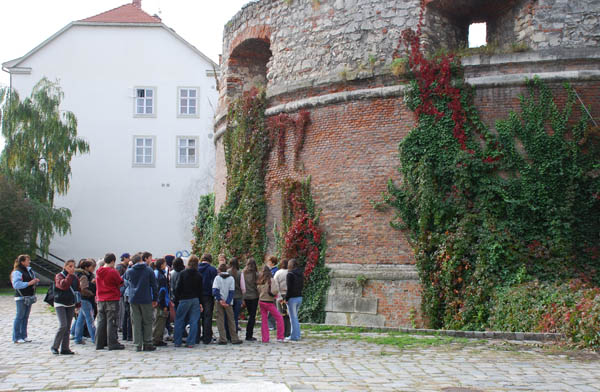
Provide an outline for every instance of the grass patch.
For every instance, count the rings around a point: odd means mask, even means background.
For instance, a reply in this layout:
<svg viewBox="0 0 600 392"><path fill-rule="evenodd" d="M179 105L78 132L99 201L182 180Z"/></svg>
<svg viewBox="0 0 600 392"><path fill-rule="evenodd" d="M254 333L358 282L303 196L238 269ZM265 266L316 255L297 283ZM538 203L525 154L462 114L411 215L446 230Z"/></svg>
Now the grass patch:
<svg viewBox="0 0 600 392"><path fill-rule="evenodd" d="M12 288L0 288L0 296L14 296L15 292L16 291ZM36 290L36 294L39 295L45 295L47 292L49 287L47 286L38 286Z"/></svg>

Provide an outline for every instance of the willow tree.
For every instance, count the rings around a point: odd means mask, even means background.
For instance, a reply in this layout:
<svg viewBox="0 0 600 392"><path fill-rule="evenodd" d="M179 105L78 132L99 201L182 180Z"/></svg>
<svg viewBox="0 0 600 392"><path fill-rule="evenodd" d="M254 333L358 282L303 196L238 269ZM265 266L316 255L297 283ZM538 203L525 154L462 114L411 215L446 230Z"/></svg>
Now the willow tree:
<svg viewBox="0 0 600 392"><path fill-rule="evenodd" d="M71 160L76 154L87 153L90 146L82 139L77 137L77 121L73 112L60 110L60 105L64 95L59 85L44 78L37 83L30 96L21 101L17 92L6 88L0 89L0 120L6 144L0 160L0 168L6 176L23 190L26 198L30 200L33 208L33 223L28 240L31 251L39 250L46 255L51 240L55 233L64 235L70 232L71 211L66 208L56 208L54 204L56 195L63 195L68 192L71 173Z"/></svg>

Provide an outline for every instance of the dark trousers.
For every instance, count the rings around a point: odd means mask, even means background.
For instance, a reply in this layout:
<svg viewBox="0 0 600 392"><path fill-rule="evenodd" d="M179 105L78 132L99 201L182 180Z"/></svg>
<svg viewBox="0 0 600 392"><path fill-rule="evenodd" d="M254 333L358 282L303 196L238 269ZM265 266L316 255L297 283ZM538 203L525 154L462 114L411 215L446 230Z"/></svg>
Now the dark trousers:
<svg viewBox="0 0 600 392"><path fill-rule="evenodd" d="M259 300L257 299L244 299L248 313L248 320L246 330L246 339L250 339L253 338L253 331L254 329L257 310Z"/></svg>
<svg viewBox="0 0 600 392"><path fill-rule="evenodd" d="M59 327L56 334L52 347L57 350L63 351L69 351L69 338L71 325L74 315L75 306L70 307L58 306L55 310L59 323Z"/></svg>
<svg viewBox="0 0 600 392"><path fill-rule="evenodd" d="M201 302L203 309L200 322L201 324L201 333L198 334L198 337L200 337L204 344L208 344L212 342L213 335L212 326L212 322L214 307L214 297L210 296L202 296Z"/></svg>
<svg viewBox="0 0 600 392"><path fill-rule="evenodd" d="M133 336L131 319L130 306L128 300L124 296L123 305L124 303L123 310L123 315L121 327L122 331L123 339L129 341L133 340Z"/></svg>
<svg viewBox="0 0 600 392"><path fill-rule="evenodd" d="M117 323L119 308L119 301L99 301L98 304L97 328L96 335L96 348L102 349L107 346L110 348L115 347L119 345L118 338L118 327Z"/></svg>

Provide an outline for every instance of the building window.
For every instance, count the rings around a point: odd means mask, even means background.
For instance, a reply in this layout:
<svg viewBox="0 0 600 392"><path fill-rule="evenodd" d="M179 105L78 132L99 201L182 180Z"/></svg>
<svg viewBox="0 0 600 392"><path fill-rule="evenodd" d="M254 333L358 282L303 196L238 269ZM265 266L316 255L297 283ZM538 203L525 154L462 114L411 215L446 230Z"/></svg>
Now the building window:
<svg viewBox="0 0 600 392"><path fill-rule="evenodd" d="M198 137L180 136L177 139L177 167L198 167L198 161L199 163L198 154Z"/></svg>
<svg viewBox="0 0 600 392"><path fill-rule="evenodd" d="M134 136L133 167L155 167L155 136Z"/></svg>
<svg viewBox="0 0 600 392"><path fill-rule="evenodd" d="M185 117L197 117L199 112L198 108L198 104L199 88L193 88L185 87L178 89L178 115Z"/></svg>
<svg viewBox="0 0 600 392"><path fill-rule="evenodd" d="M135 112L134 112L136 116L154 116L156 112L155 108L156 98L156 93L155 88L147 87L136 87L135 90Z"/></svg>

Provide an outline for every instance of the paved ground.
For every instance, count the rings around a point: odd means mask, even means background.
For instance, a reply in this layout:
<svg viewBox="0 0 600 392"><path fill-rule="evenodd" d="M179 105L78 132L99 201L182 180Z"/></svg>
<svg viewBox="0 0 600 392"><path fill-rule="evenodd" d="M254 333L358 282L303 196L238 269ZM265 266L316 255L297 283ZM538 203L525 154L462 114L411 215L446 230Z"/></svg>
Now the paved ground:
<svg viewBox="0 0 600 392"><path fill-rule="evenodd" d="M200 345L193 349L167 347L148 353L136 353L129 344L125 351L95 351L93 345L74 346L76 356L54 356L48 350L58 321L41 300L35 304L30 320L29 334L34 343L16 345L11 342L12 323L15 311L12 297L0 297L0 355L0 391L27 390L75 390L111 392L119 390L140 391L250 391L273 392L325 390L330 391L580 391L600 391L600 362L597 355L552 355L522 347L504 349L498 344L453 344L433 347L400 349L393 346L371 344L361 341L326 339L317 335L303 339L301 343L245 343L240 346Z"/></svg>

